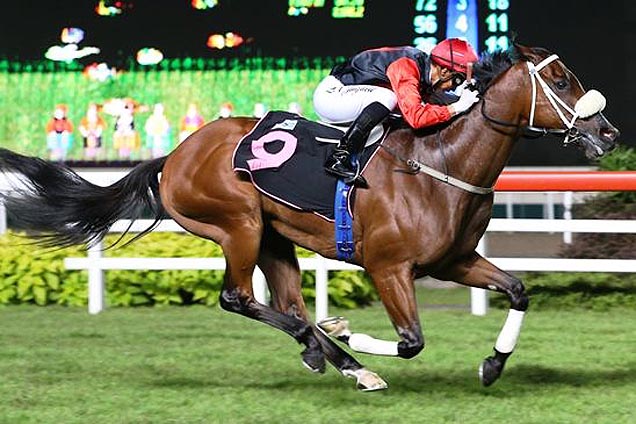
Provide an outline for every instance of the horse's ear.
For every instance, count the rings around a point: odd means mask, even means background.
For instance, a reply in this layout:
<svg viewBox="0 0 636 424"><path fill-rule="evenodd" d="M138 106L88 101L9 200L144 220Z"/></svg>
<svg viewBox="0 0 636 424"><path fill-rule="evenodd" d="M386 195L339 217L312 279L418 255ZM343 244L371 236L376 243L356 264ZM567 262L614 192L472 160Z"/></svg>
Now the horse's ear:
<svg viewBox="0 0 636 424"><path fill-rule="evenodd" d="M513 40L513 46L516 53L519 58L522 59L529 60L536 56L533 52L532 48L523 45L519 43L515 40L514 42Z"/></svg>
<svg viewBox="0 0 636 424"><path fill-rule="evenodd" d="M550 51L544 48L538 47L529 47L516 43L513 44L516 54L518 60L524 60L529 61L536 64L550 55L551 53Z"/></svg>

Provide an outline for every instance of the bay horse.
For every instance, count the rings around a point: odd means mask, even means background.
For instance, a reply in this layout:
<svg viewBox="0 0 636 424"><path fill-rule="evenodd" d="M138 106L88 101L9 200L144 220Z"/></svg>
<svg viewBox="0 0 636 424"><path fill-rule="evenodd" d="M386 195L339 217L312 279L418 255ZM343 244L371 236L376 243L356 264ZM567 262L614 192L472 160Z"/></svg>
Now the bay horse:
<svg viewBox="0 0 636 424"><path fill-rule="evenodd" d="M257 121L251 118L216 119L193 134L168 156L138 164L127 176L108 187L92 185L67 167L0 149L0 171L20 173L28 188L3 197L13 221L27 228L40 231L40 243L51 246L66 246L99 241L118 218L138 217L149 208L158 221L165 213L189 232L220 244L227 262L220 304L223 308L270 325L286 333L305 346L301 360L312 371L325 372L325 358L343 375L356 378L360 390L386 389L386 383L339 346L329 334L348 344L354 351L412 358L425 347L414 291L414 279L429 276L506 294L510 302L510 311L495 343L494 352L480 366L480 379L486 387L498 379L516 344L529 299L520 279L498 268L475 251L491 217L494 183L508 161L515 141L526 131L563 134L567 142L579 146L593 159L614 148L619 132L601 113L606 101L596 90L586 93L576 76L554 55L543 49L515 45L512 51L483 56L474 69L482 100L469 112L440 127L422 131L405 128L393 129L364 173L370 188L357 190L353 224L355 253L350 262L362 266L370 275L400 340L388 342L352 332L338 319L323 323L324 331L311 322L301 294L300 274L294 243L328 258L336 258L333 224L311 213L298 211L261 194L244 175L233 171L231 160L237 142L253 129ZM257 303L252 293L252 274L257 264L265 275L272 298L272 306Z"/></svg>

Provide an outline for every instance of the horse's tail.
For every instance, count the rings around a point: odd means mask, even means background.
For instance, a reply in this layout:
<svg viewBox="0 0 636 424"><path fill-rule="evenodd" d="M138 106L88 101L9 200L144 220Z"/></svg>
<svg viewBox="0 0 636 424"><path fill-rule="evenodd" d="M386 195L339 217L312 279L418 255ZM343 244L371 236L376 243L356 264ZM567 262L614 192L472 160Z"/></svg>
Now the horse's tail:
<svg viewBox="0 0 636 424"><path fill-rule="evenodd" d="M37 158L25 156L0 148L0 172L17 174L21 183L12 191L0 195L0 200L4 201L8 215L13 225L20 229L37 232L38 243L48 247L64 247L86 243L90 245L103 239L111 226L119 219L138 219L147 211L154 217L154 223L136 236L133 240L146 234L156 226L164 214L159 194L159 175L167 158L164 157L141 163L122 179L107 187L97 186L84 179L67 166L50 162Z"/></svg>

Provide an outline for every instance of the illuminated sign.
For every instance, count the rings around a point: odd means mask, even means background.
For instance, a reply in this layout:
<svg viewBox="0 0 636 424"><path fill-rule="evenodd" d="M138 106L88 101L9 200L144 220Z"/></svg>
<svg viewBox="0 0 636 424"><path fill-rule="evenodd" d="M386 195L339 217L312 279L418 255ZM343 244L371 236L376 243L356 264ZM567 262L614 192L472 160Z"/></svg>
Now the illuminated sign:
<svg viewBox="0 0 636 424"><path fill-rule="evenodd" d="M344 18L363 18L365 9L365 0L334 0L334 5L332 9L332 17L337 19Z"/></svg>
<svg viewBox="0 0 636 424"><path fill-rule="evenodd" d="M412 24L413 37L412 42L414 46L428 52L440 41L445 38L458 38L465 39L480 52L486 51L505 50L510 46L509 32L510 28L509 21L510 0L413 0L414 14Z"/></svg>
<svg viewBox="0 0 636 424"><path fill-rule="evenodd" d="M440 41L440 37L438 19L438 15L439 9L437 0L417 0L415 3L415 15L413 21L413 30L416 35L413 42L416 47L426 52L430 52L435 45Z"/></svg>
<svg viewBox="0 0 636 424"><path fill-rule="evenodd" d="M484 41L486 49L491 52L497 50L504 50L508 49L510 44L508 35L509 29L509 14L510 0L487 0L487 15L483 21L485 25L485 39Z"/></svg>
<svg viewBox="0 0 636 424"><path fill-rule="evenodd" d="M365 0L334 0L331 12L331 17L335 19L352 18L363 18L365 10ZM325 7L325 0L288 0L288 7L287 14L290 16L301 16L309 14L310 10L316 8L321 8Z"/></svg>
<svg viewBox="0 0 636 424"><path fill-rule="evenodd" d="M218 0L192 0L191 3L192 7L198 10L204 10L211 9L218 5Z"/></svg>
<svg viewBox="0 0 636 424"><path fill-rule="evenodd" d="M460 38L466 40L472 46L477 48L478 44L478 19L477 0L449 0L447 7L447 21L446 38Z"/></svg>
<svg viewBox="0 0 636 424"><path fill-rule="evenodd" d="M288 0L288 10L287 14L290 16L294 16L307 15L311 8L321 8L325 6L325 0Z"/></svg>

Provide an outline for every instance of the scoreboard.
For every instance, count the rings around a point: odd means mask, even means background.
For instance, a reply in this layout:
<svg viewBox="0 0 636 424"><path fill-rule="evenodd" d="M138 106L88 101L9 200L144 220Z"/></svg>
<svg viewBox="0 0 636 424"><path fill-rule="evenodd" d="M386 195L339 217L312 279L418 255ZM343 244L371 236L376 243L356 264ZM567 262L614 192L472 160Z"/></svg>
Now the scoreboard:
<svg viewBox="0 0 636 424"><path fill-rule="evenodd" d="M510 46L510 29L509 20L510 0L413 0L412 4L414 15L412 22L412 44L425 51L429 51L440 41L446 38L454 37L466 39L478 52L504 50Z"/></svg>
<svg viewBox="0 0 636 424"><path fill-rule="evenodd" d="M314 31L327 28L335 35L342 47L346 44L353 46L357 44L359 48L380 45L382 41L381 37L386 37L388 44L410 44L428 52L441 40L453 37L465 39L479 52L501 50L506 50L510 44L510 16L511 0L411 0L395 2L375 2L360 0L288 0L287 16L301 18L306 25ZM321 37L325 52L337 50L338 46L330 45L325 37Z"/></svg>
<svg viewBox="0 0 636 424"><path fill-rule="evenodd" d="M363 49L394 45L413 45L426 51L443 39L450 37L465 38L479 52L508 48L510 31L516 23L509 20L514 0L400 0L396 1L344 0L196 0L181 2L167 2L165 7L157 8L154 2L126 0L99 2L107 6L120 4L119 12L112 16L102 16L84 0L68 0L73 17L72 21L86 33L85 42L100 49L102 59L117 65L143 47L156 47L168 58L184 57L251 56L347 56ZM0 46L0 57L13 57L19 60L41 59L44 51L58 40L60 32L69 24L68 10L56 8L41 10L32 2L6 2L3 12L10 22L19 22L15 29L8 29ZM221 50L214 44L214 50L207 41L212 37L229 33L238 34L244 42ZM516 8L528 7L518 2ZM523 14L515 13L515 20Z"/></svg>

